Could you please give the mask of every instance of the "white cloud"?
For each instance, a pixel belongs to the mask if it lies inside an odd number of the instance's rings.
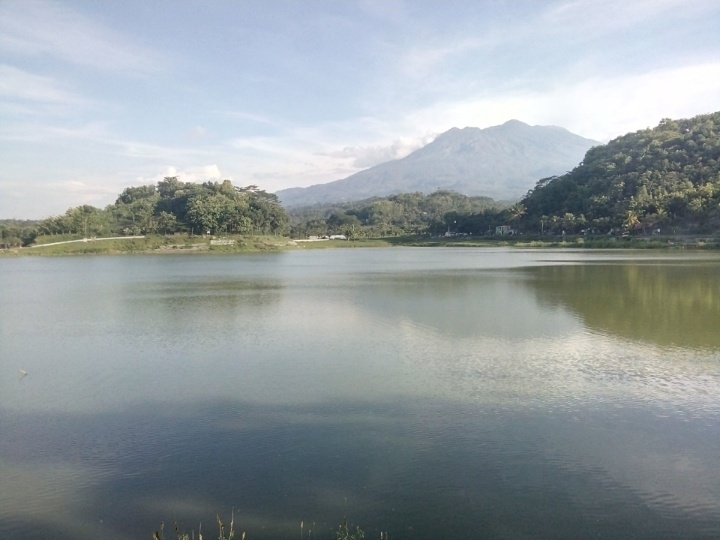
[[[79,181],[67,181],[69,182],[64,182],[60,184],[63,187],[68,191],[78,192],[87,190],[88,186],[84,183]]]
[[[187,167],[180,171],[179,172],[178,176],[186,181],[195,182],[200,182],[210,180],[216,181],[219,180],[224,179],[219,167],[215,164],[208,165],[191,167]]]
[[[299,155],[299,151],[294,151],[291,144],[287,146],[281,143],[294,139],[290,134],[276,137],[268,137],[256,136],[236,138],[231,140],[227,143],[231,148],[239,151],[245,155],[257,157],[278,155],[281,154],[285,156],[292,154]],[[295,141],[296,145],[301,141]]]
[[[398,62],[398,66],[406,76],[414,80],[425,78],[433,71],[444,65],[447,61],[474,51],[483,47],[483,42],[476,38],[463,38],[438,46],[420,46],[412,48],[400,55]]]
[[[49,182],[45,184],[45,193],[52,192],[55,196],[66,201],[65,207],[68,208],[87,204],[102,207],[115,200],[119,192],[114,185],[103,182],[94,182],[91,180],[82,181],[75,180],[71,181],[57,182]]]
[[[0,127],[0,140],[11,142],[39,143],[50,142],[56,144],[60,142],[78,141],[98,142],[108,137],[107,130],[104,125],[97,123],[92,123],[80,126],[72,127],[57,127],[59,126],[36,123],[31,125],[29,124],[6,126]]]
[[[626,0],[568,0],[551,5],[542,16],[541,21],[554,31],[558,29],[570,31],[587,37],[638,25],[651,19],[663,17],[669,12],[681,16],[690,11],[699,11],[713,9],[712,3],[705,0],[634,0],[630,2]]]
[[[35,102],[65,105],[77,105],[86,104],[85,100],[81,99],[52,77],[36,75],[7,64],[0,64],[0,98],[6,101]],[[24,111],[33,111],[25,106]]]
[[[208,130],[202,126],[199,125],[192,128],[188,131],[187,136],[191,139],[199,140],[204,138],[208,136]]]
[[[418,137],[405,137],[397,139],[388,145],[362,146],[349,146],[342,149],[326,153],[318,153],[318,155],[324,155],[345,160],[351,160],[352,167],[360,169],[368,168],[381,163],[402,158],[406,156],[429,143],[436,137],[435,133]]]
[[[65,147],[74,153],[80,151],[92,156],[110,155],[129,160],[147,160],[165,162],[183,162],[217,154],[217,150],[183,145],[169,145],[148,143],[140,140],[121,138],[114,134],[108,125],[96,122],[77,126],[68,127],[38,123],[8,126],[0,126],[0,140],[13,143],[52,144],[54,148]]]
[[[86,177],[79,179],[68,180],[64,179],[49,180],[46,176],[29,181],[12,181],[7,178],[0,178],[0,216],[27,219],[38,219],[61,214],[69,208],[85,204],[102,207],[114,201],[121,190],[116,182],[111,179],[104,178],[100,181],[96,178]]]
[[[166,177],[175,177],[184,182],[194,182],[217,181],[227,179],[233,180],[227,175],[223,175],[216,164],[192,166],[185,167],[167,166],[153,176],[147,177],[137,177],[135,181],[144,184],[154,184],[162,180]]]
[[[228,150],[225,154],[225,167],[235,171],[238,182],[257,183],[265,189],[271,191],[297,186],[306,186],[344,178],[360,170],[384,161],[401,158],[428,142],[435,136],[423,131],[407,138],[401,135],[405,126],[395,125],[371,118],[361,118],[343,122],[330,122],[309,126],[287,126],[279,136],[235,138],[228,142]]]
[[[404,123],[417,129],[432,129],[444,131],[454,126],[460,127],[469,126],[486,127],[499,124],[513,117],[531,124],[558,125],[589,138],[605,141],[628,132],[655,125],[664,117],[681,118],[720,110],[720,62],[673,69],[662,70],[631,76],[610,78],[600,77],[575,82],[562,81],[555,87],[542,91],[516,92],[512,94],[438,104],[408,113]]]
[[[279,120],[256,114],[240,111],[215,111],[215,114],[220,116],[232,118],[253,123],[276,126],[280,125]]]
[[[594,79],[583,81],[564,94],[560,92],[544,100],[553,111],[558,124],[582,134],[589,133],[591,137],[601,140],[607,140],[631,131],[655,126],[663,118],[683,118],[720,110],[720,63],[714,63],[655,71],[639,75],[612,79]]]
[[[681,68],[662,70],[626,77],[584,79],[577,82],[559,81],[556,86],[537,91],[512,93],[450,102],[441,102],[429,107],[408,111],[395,118],[358,120],[341,123],[328,123],[309,128],[290,129],[281,137],[250,138],[234,141],[233,147],[245,150],[243,165],[245,171],[254,178],[263,181],[266,189],[275,190],[293,186],[305,186],[344,178],[360,170],[388,160],[400,158],[430,141],[429,132],[441,133],[453,127],[473,126],[482,128],[501,124],[513,118],[532,124],[561,126],[588,138],[605,141],[628,132],[655,126],[663,117],[684,118],[720,109],[720,64],[703,64]],[[361,139],[364,144],[351,144]]]
[[[108,27],[92,20],[64,5],[38,0],[24,0],[20,2],[0,2],[0,50],[18,55],[29,56],[48,55],[66,62],[87,66],[103,71],[140,75],[147,75],[164,69],[168,59],[128,38]]]
[[[566,84],[574,85],[576,80],[602,73],[602,77],[613,78],[628,72],[646,69],[678,67],[687,63],[714,59],[713,49],[690,43],[675,43],[672,36],[656,41],[646,33],[656,27],[660,37],[671,20],[717,17],[718,4],[704,0],[564,0],[559,2],[545,2],[529,8],[516,10],[486,9],[489,19],[475,21],[472,33],[458,20],[460,31],[454,33],[425,32],[420,39],[410,38],[403,32],[397,40],[383,44],[387,69],[375,74],[362,103],[373,114],[387,115],[399,109],[414,107],[431,107],[443,101],[470,100],[472,96],[494,96],[524,90],[558,89],[552,84],[560,78]],[[509,13],[506,17],[489,18],[499,13]]]

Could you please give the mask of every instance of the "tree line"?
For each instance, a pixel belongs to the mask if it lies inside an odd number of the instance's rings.
[[[0,245],[9,246],[32,243],[37,235],[81,235],[85,236],[188,233],[193,234],[289,234],[295,238],[340,234],[350,237],[376,237],[433,234],[492,234],[500,224],[525,234],[602,234],[623,232],[632,234],[653,231],[706,234],[720,232],[720,112],[682,120],[663,119],[657,127],[627,134],[589,150],[580,164],[567,174],[542,179],[516,204],[502,203],[486,197],[470,197],[447,190],[439,190],[431,194],[409,193],[340,204],[322,204],[285,211],[276,195],[267,193],[256,186],[236,187],[230,181],[195,183],[179,181],[177,177],[168,177],[154,185],[125,188],[113,204],[101,209],[86,205],[69,209],[65,214],[37,222],[0,220]]]
[[[220,234],[224,233],[253,235],[268,234],[286,234],[288,226],[288,216],[275,195],[268,193],[254,185],[243,187],[234,186],[230,180],[219,182],[208,181],[203,183],[183,182],[176,177],[166,177],[155,185],[147,185],[125,188],[114,203],[102,209],[87,205],[70,208],[64,214],[47,218],[34,224],[33,231],[35,235],[80,235],[84,237],[116,235],[167,234],[180,232],[191,234]]]
[[[0,249],[15,247],[32,243],[37,235],[35,228],[38,221],[30,220],[24,220],[6,219],[0,221]]]
[[[472,218],[478,226],[483,219],[490,223],[498,213],[502,213],[507,206],[488,197],[475,196],[471,197],[448,190],[438,190],[430,194],[417,193],[406,193],[384,197],[376,197],[360,201],[335,204],[321,204],[289,210],[291,235],[295,237],[318,236],[333,234],[344,234],[349,237],[380,237],[431,234],[439,234],[449,230],[456,232],[467,228],[467,220]]]

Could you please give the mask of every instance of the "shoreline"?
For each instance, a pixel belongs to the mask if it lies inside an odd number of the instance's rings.
[[[133,237],[83,238],[44,243],[18,248],[0,249],[0,257],[27,256],[127,255],[140,254],[231,254],[284,251],[302,249],[322,249],[378,247],[468,247],[477,248],[500,247],[554,249],[578,249],[697,250],[720,250],[720,237],[678,235],[674,236],[617,238],[597,237],[543,237],[520,236],[512,238],[482,237],[431,237],[425,236],[370,238],[316,241],[272,236],[229,236],[225,237],[191,236],[164,236],[150,235]]]

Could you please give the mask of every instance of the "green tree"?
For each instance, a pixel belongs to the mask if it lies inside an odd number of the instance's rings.
[[[157,218],[158,231],[163,234],[169,234],[177,231],[178,226],[178,222],[176,216],[168,212],[161,211]]]
[[[633,231],[636,226],[640,223],[639,216],[635,210],[626,210],[625,218],[623,222],[623,226],[626,230]]]
[[[526,214],[526,208],[522,203],[518,203],[513,205],[508,209],[509,213],[509,220],[515,222],[519,220]]]
[[[226,226],[230,221],[233,214],[234,209],[232,200],[221,194],[218,193],[210,195],[202,195],[194,197],[190,202],[188,210],[188,216],[193,226],[205,233],[216,234],[225,230]]]
[[[84,205],[68,209],[65,215],[63,222],[67,228],[67,232],[80,235],[87,237],[101,235],[106,228],[108,221],[108,216],[106,212],[90,205]]]

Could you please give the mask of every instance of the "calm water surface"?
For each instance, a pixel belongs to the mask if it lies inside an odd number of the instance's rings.
[[[326,539],[345,514],[372,538],[387,530],[390,538],[720,538],[720,258],[715,254],[392,248],[312,251],[236,256],[152,256],[0,259],[0,539],[147,539],[160,522],[177,520],[188,531],[202,521],[205,537],[213,537],[215,513],[234,514],[249,539],[297,538],[301,521]]]

